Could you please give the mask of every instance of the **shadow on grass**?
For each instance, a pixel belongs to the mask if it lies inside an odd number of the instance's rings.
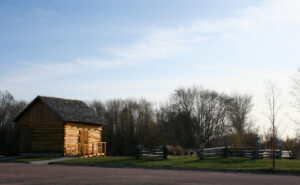
[[[145,165],[149,164],[158,163],[164,161],[163,159],[153,158],[149,158],[137,159],[134,157],[111,157],[105,158],[101,157],[98,157],[94,158],[83,158],[79,159],[71,160],[66,161],[66,163],[77,163],[96,164],[94,165],[98,164],[110,166],[134,166]]]
[[[271,171],[271,160],[265,159],[258,160],[247,158],[213,158],[201,160],[194,156],[168,156],[168,159],[154,158],[147,158],[137,159],[132,156],[116,157],[112,157],[108,156],[106,157],[80,158],[72,159],[67,161],[61,162],[65,164],[90,165],[92,166],[97,165],[109,167],[136,167],[165,168],[163,167],[178,169],[182,168],[191,169],[198,169],[233,170],[247,170],[254,171],[252,170],[264,171],[268,172]],[[300,173],[300,164],[296,161],[291,161],[279,160],[278,163],[278,169],[275,171],[299,171],[296,173]]]
[[[197,158],[193,158],[191,159],[183,160],[177,163],[174,163],[173,166],[176,167],[198,168],[217,169],[263,169],[270,168],[263,164],[258,164],[256,160],[255,159],[239,158],[212,158],[201,160]]]

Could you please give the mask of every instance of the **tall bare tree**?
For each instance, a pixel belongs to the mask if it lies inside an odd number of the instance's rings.
[[[251,111],[253,106],[252,101],[252,97],[248,95],[241,95],[235,94],[234,96],[233,94],[232,100],[229,105],[228,119],[229,119],[231,125],[235,130],[238,133],[242,135],[245,131],[247,127],[251,126],[251,119],[250,121],[249,115]]]
[[[239,145],[243,145],[245,146],[247,142],[244,140],[248,137],[246,137],[246,131],[251,131],[252,123],[251,118],[250,120],[249,115],[251,111],[253,106],[252,101],[252,97],[248,95],[242,95],[234,94],[230,102],[228,107],[229,111],[228,112],[228,120],[230,125],[233,130],[236,139],[235,144]]]
[[[12,108],[15,103],[14,97],[7,91],[3,92],[0,91],[0,128],[5,126],[9,121],[12,116],[11,113]]]
[[[297,72],[292,79],[292,88],[291,93],[293,97],[293,101],[294,99],[292,106],[293,104],[293,106],[296,110],[296,111],[300,113],[300,70],[299,68]],[[299,126],[300,124],[300,120],[298,119],[293,119]]]
[[[197,94],[196,103],[196,111],[195,111],[197,127],[197,135],[201,142],[207,146],[211,146],[214,142],[219,140],[223,137],[226,132],[227,122],[226,116],[228,111],[228,105],[231,100],[227,95],[216,93],[218,92],[207,90],[203,90],[199,89]]]
[[[167,118],[168,120],[163,123],[169,126],[163,128],[169,133],[169,137],[173,137],[173,139],[166,139],[175,141],[175,143],[183,146],[184,147],[191,148],[199,146],[200,143],[203,143],[207,146],[211,146],[223,136],[225,132],[227,123],[226,115],[228,110],[228,105],[230,98],[224,94],[220,94],[216,92],[211,90],[207,90],[197,87],[190,88],[182,88],[175,90],[170,99],[170,104],[168,108],[164,109],[167,114]]]
[[[279,121],[279,113],[281,108],[280,97],[281,93],[280,89],[276,86],[274,82],[270,81],[266,82],[266,95],[265,95],[268,111],[267,109],[268,113],[266,115],[271,125],[272,137],[272,147],[273,169],[275,169],[275,149],[277,138],[277,130],[276,128]]]
[[[194,119],[195,107],[195,101],[196,95],[197,93],[195,88],[189,88],[187,89],[181,88],[175,90],[170,99],[170,103],[171,107],[168,109],[174,113],[169,115],[174,117],[170,120],[173,124],[173,128],[175,135],[176,139],[174,138],[177,144],[183,145],[185,147],[191,147],[195,146],[195,136],[197,131],[195,128],[195,124],[196,124]]]

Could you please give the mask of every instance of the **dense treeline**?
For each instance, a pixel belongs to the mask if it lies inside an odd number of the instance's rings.
[[[108,142],[107,149],[108,155],[134,155],[135,151],[137,145],[151,146],[166,145],[177,145],[186,148],[198,148],[203,142],[206,147],[210,147],[224,145],[233,145],[239,147],[247,147],[255,145],[255,139],[258,135],[258,131],[254,129],[250,115],[253,105],[251,96],[247,95],[236,94],[230,95],[198,87],[192,87],[190,88],[180,88],[171,93],[170,98],[162,105],[155,105],[145,99],[113,99],[104,102],[97,100],[88,103],[95,112],[99,118],[105,121],[106,125],[103,129],[103,141]],[[17,142],[18,132],[16,123],[13,123],[13,119],[27,104],[23,101],[16,101],[10,92],[0,92],[0,154],[16,154],[18,149]],[[296,139],[287,139],[286,146],[290,147],[299,141]],[[266,134],[266,147],[270,147],[269,141]]]
[[[104,103],[99,101],[95,101],[91,103],[91,107],[96,111],[97,115],[105,121],[107,125],[104,127],[103,136],[104,141],[108,142],[107,148],[108,154],[113,155],[134,155],[136,145],[141,144],[149,146],[161,145],[162,140],[159,127],[155,119],[155,113],[153,109],[152,104],[143,99],[138,101],[134,100],[122,100],[118,99],[116,100],[110,100]]]
[[[12,155],[17,154],[18,150],[18,129],[17,125],[13,121],[14,117],[26,106],[26,102],[22,101],[16,101],[12,95],[8,92],[6,91],[4,92],[0,91],[0,154],[10,154]]]
[[[155,109],[153,104],[144,99],[138,100],[111,100],[104,102],[95,100],[89,105],[94,109],[98,116],[104,120],[107,124],[103,133],[103,140],[108,141],[108,153],[112,155],[129,155],[134,154],[136,145],[152,146],[166,144],[179,145],[185,148],[196,148],[203,142],[207,147],[226,144],[249,145],[253,144],[257,135],[253,130],[249,129],[250,122],[248,118],[252,105],[251,100],[251,96],[236,95],[232,96],[215,92],[215,91],[193,87],[188,89],[181,88],[174,91],[165,105],[160,106]]]

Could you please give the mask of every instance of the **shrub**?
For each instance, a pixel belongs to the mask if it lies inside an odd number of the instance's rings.
[[[174,149],[175,153],[175,155],[183,155],[184,153],[184,151],[182,147],[178,145],[175,145]]]
[[[167,154],[170,155],[174,155],[175,154],[175,150],[173,146],[171,145],[166,145],[167,150]]]

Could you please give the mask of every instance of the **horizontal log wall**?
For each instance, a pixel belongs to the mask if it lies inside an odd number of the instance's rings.
[[[64,138],[63,121],[56,113],[49,108],[46,104],[39,100],[38,100],[29,107],[22,115],[18,120],[19,126],[19,135],[20,153],[63,153]]]
[[[64,138],[63,122],[49,122],[46,124],[42,122],[43,123],[26,123],[20,124],[20,149],[21,153],[63,153],[63,136]]]
[[[88,124],[78,123],[66,122],[64,126],[64,155],[67,155],[66,151],[68,151],[68,155],[76,156],[77,155],[81,155],[82,151],[80,145],[78,148],[80,149],[73,148],[71,147],[75,144],[79,144],[96,143],[101,143],[102,126]],[[87,143],[81,143],[80,138],[80,134],[84,131],[82,130],[87,130],[88,134]],[[92,147],[89,148],[90,152],[92,152]]]

